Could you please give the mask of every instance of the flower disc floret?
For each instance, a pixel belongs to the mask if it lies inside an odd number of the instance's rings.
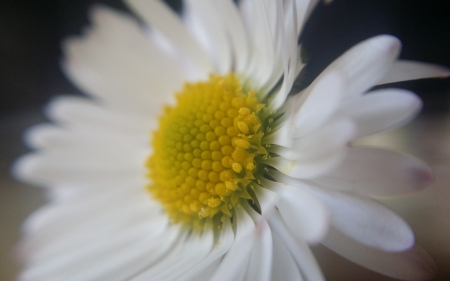
[[[177,100],[176,105],[166,108],[159,120],[159,129],[153,134],[153,144],[154,152],[147,162],[151,182],[148,186],[148,190],[163,206],[173,222],[181,222],[194,226],[199,225],[209,218],[220,218],[224,215],[231,216],[241,200],[253,199],[250,193],[255,176],[261,173],[261,168],[258,162],[267,152],[261,144],[264,130],[259,114],[264,105],[260,103],[253,91],[244,92],[233,72],[225,76],[211,75],[208,81],[195,83],[186,83],[181,91],[176,94]]]

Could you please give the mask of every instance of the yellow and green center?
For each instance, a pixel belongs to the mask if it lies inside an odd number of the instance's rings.
[[[253,91],[244,92],[238,80],[233,73],[223,76],[211,75],[208,81],[195,83],[187,83],[181,91],[176,94],[177,101],[175,106],[165,108],[165,113],[159,118],[159,128],[152,137],[153,155],[148,158],[147,165],[151,182],[147,187],[149,191],[163,206],[173,222],[181,222],[193,227],[201,225],[205,219],[232,215],[236,207],[244,200],[252,199],[252,183],[257,175],[261,173],[261,168],[258,162],[267,152],[261,144],[264,128],[259,114],[264,107],[258,100]]]

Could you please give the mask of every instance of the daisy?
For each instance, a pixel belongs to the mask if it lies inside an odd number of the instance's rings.
[[[35,151],[16,162],[15,173],[20,179],[48,189],[50,203],[33,214],[24,224],[24,239],[19,250],[26,264],[20,280],[321,280],[323,276],[308,246],[319,242],[356,263],[395,278],[422,279],[433,275],[435,265],[415,243],[412,231],[404,221],[372,198],[420,190],[432,180],[432,172],[424,163],[410,156],[375,148],[352,145],[352,140],[402,125],[419,111],[420,101],[414,94],[404,90],[388,89],[367,92],[375,85],[421,78],[448,76],[448,70],[427,64],[397,60],[400,49],[399,40],[385,34],[360,43],[339,57],[302,92],[289,96],[294,81],[302,68],[297,40],[303,24],[317,1],[260,1],[242,0],[236,5],[230,0],[185,0],[182,16],[175,14],[160,0],[126,0],[127,4],[139,19],[101,6],[91,9],[92,26],[83,37],[67,40],[64,45],[65,57],[63,68],[69,78],[90,97],[86,98],[68,96],[55,99],[45,110],[52,123],[34,127],[26,134],[26,141]]]

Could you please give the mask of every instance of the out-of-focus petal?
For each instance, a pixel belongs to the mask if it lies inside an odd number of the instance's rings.
[[[357,134],[355,138],[363,137],[369,135],[398,127],[403,125],[416,115],[421,108],[422,102],[416,95],[408,91],[397,89],[385,89],[370,92],[366,95],[360,98],[348,101],[342,104],[337,115],[353,119],[357,126]]]
[[[315,179],[316,182],[331,188],[354,191],[372,196],[392,196],[420,190],[431,183],[434,178],[432,171],[427,165],[418,159],[408,155],[392,151],[377,148],[361,146],[363,147],[354,147],[349,150],[348,157],[334,170],[327,175],[321,178]]]
[[[138,15],[151,27],[157,29],[174,44],[179,51],[194,65],[197,71],[200,71],[206,74],[212,70],[212,64],[210,60],[204,52],[198,42],[188,31],[179,17],[168,7],[162,1],[152,0],[148,1],[142,0],[127,0],[126,2],[134,12]]]
[[[331,216],[331,224],[344,234],[364,245],[378,249],[391,252],[397,252],[406,250],[413,246],[414,242],[414,236],[411,229],[406,222],[393,212],[374,200],[354,194],[332,191],[318,188],[312,189],[315,195],[317,195],[329,209]]]
[[[412,80],[428,78],[444,78],[450,76],[450,70],[441,66],[421,62],[400,60],[393,63],[389,70],[381,80],[376,84],[384,84]]]
[[[326,68],[316,80],[319,81],[325,75],[330,72],[335,71],[341,72],[346,82],[345,95],[346,98],[354,98],[361,94],[373,86],[385,76],[387,71],[399,54],[401,47],[400,41],[395,37],[387,35],[379,35],[366,40],[358,44],[347,51]]]
[[[403,280],[421,281],[429,279],[435,275],[437,271],[437,267],[431,258],[423,249],[416,245],[411,249],[404,252],[395,253],[385,252],[357,243],[334,229],[331,229],[330,233],[323,242],[325,246],[353,262],[372,270],[391,277]]]
[[[329,222],[329,214],[323,203],[316,198],[301,187],[291,186],[286,186],[278,191],[281,195],[281,199],[277,206],[280,212],[280,214],[291,233],[301,235],[309,243],[318,243],[325,235],[327,231]]]

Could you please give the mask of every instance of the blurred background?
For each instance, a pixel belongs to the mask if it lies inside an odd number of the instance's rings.
[[[61,57],[60,42],[66,36],[79,34],[88,23],[87,11],[92,3],[101,3],[120,9],[126,9],[121,1],[67,0],[1,0],[0,5],[0,206],[0,280],[13,280],[20,267],[14,259],[13,248],[20,237],[20,225],[26,216],[45,202],[45,195],[41,189],[26,186],[10,178],[10,168],[13,161],[28,150],[22,143],[22,133],[29,126],[47,121],[41,112],[43,107],[52,97],[62,94],[82,94],[60,73],[59,62]],[[311,17],[300,40],[304,48],[304,55],[308,64],[296,83],[299,88],[306,86],[334,59],[356,43],[378,34],[391,34],[400,38],[404,45],[401,58],[439,64],[450,68],[450,2],[443,0],[415,1],[399,0],[381,1],[337,0],[328,5],[320,4]],[[413,90],[424,100],[424,110],[413,122],[403,128],[365,139],[360,142],[397,149],[417,156],[429,163],[436,173],[436,181],[428,190],[414,194],[382,201],[407,220],[415,231],[417,240],[435,260],[440,270],[435,280],[450,280],[450,110],[450,79],[430,79],[387,85]],[[369,271],[341,258],[325,248],[318,246],[315,251],[328,280],[394,280]],[[181,9],[180,1],[167,1],[175,9]]]

